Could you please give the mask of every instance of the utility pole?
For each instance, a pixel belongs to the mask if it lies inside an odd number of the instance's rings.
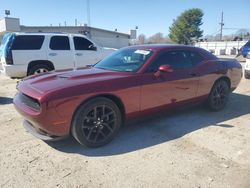
[[[91,40],[92,37],[91,32],[91,25],[90,10],[90,1],[89,0],[85,0],[87,1],[87,13],[88,27],[88,36]]]
[[[222,11],[221,18],[221,22],[219,23],[220,25],[220,39],[222,42],[223,30],[224,23],[223,20],[223,13]]]
[[[90,27],[91,26],[90,13],[90,4],[89,0],[87,0],[87,14],[88,26]]]

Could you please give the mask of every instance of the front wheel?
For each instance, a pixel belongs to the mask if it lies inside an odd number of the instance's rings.
[[[116,104],[112,101],[108,99],[103,97],[98,97],[100,98],[95,98],[87,102],[80,106],[75,115],[73,121],[71,131],[74,138],[81,144],[88,147],[98,147],[106,144],[110,142],[118,132],[120,128],[122,122],[121,113],[119,109]]]
[[[230,92],[230,90],[229,86],[227,82],[223,80],[218,80],[220,81],[215,82],[214,86],[212,88],[208,98],[207,103],[208,107],[213,111],[217,111],[222,110],[225,106],[228,100]]]

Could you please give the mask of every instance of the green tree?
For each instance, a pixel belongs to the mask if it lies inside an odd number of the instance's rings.
[[[163,34],[164,33],[159,33],[161,32],[154,34],[153,36],[149,37],[148,42],[152,44],[162,43],[166,42],[163,40],[165,40]]]
[[[200,28],[200,27],[203,23],[202,22],[203,13],[201,9],[195,8],[184,11],[180,16],[179,15],[175,21],[174,19],[172,26],[168,29],[170,30],[169,37],[172,41],[181,44],[191,44],[194,39],[197,39],[201,37],[203,32]]]
[[[139,44],[145,44],[146,42],[146,36],[144,34],[140,34],[137,39],[136,43]]]

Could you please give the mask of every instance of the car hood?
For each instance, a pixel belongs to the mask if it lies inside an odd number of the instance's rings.
[[[54,91],[59,90],[66,88],[69,89],[76,86],[91,85],[98,82],[102,82],[115,79],[126,77],[132,74],[130,73],[122,72],[118,72],[101,69],[96,68],[92,67],[91,68],[87,68],[80,70],[60,72],[57,71],[44,74],[31,76],[26,78],[20,82],[17,87],[19,91],[30,96],[32,96],[38,99],[43,96]]]

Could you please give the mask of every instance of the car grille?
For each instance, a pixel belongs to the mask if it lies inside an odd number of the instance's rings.
[[[31,108],[37,111],[40,111],[40,102],[39,104],[38,100],[35,99],[24,94],[20,93],[19,92],[19,97],[22,103]]]

